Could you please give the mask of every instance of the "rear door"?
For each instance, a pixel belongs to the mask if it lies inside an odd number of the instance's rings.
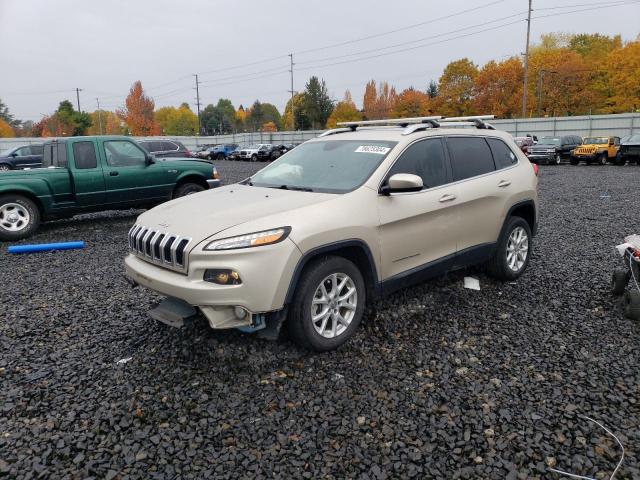
[[[512,189],[513,173],[506,169],[497,171],[492,152],[486,139],[478,136],[451,136],[446,139],[451,161],[453,177],[460,189],[460,221],[456,229],[458,257],[465,263],[464,256],[468,254],[472,255],[476,248],[488,247],[496,242],[503,222],[501,215],[507,193]]]
[[[382,275],[385,279],[411,271],[418,271],[430,264],[435,265],[438,260],[452,260],[456,250],[456,227],[459,222],[459,214],[458,185],[451,185],[451,176],[442,138],[431,138],[418,141],[408,146],[393,165],[385,178],[385,183],[390,176],[399,173],[408,173],[420,176],[423,180],[424,188],[421,192],[401,193],[393,193],[387,196],[380,195],[377,199],[380,223],[379,232],[381,247],[381,255]]]
[[[95,141],[87,140],[75,141],[72,144],[73,168],[72,168],[74,191],[77,204],[81,207],[88,207],[100,205],[106,203],[105,186],[105,181],[102,166],[98,159],[97,145]]]
[[[148,165],[146,159],[146,152],[131,140],[105,140],[99,153],[104,157],[103,170],[106,192],[106,202],[117,204],[143,204],[149,201],[157,201],[167,199],[174,186],[178,171],[166,166],[164,160],[158,160],[152,164]]]

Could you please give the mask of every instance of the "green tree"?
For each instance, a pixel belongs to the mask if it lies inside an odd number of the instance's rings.
[[[67,100],[61,101],[58,108],[54,115],[60,122],[62,124],[68,127],[68,133],[74,136],[78,136],[85,135],[86,130],[92,125],[91,115],[86,112],[81,112],[75,111],[71,102]]]
[[[306,115],[310,122],[312,129],[324,128],[329,117],[334,107],[334,103],[328,94],[326,84],[324,80],[320,81],[316,76],[312,76],[307,83],[304,94],[304,108]]]
[[[248,113],[245,121],[247,126],[253,131],[259,131],[264,122],[264,113],[261,102],[256,100],[250,109]]]
[[[271,122],[275,125],[277,129],[282,129],[282,119],[280,114],[276,106],[270,103],[262,103],[263,118],[263,122],[266,123]]]
[[[430,80],[427,90],[427,95],[432,99],[437,97],[439,92],[438,91],[438,84],[434,80]]]
[[[293,98],[293,111],[295,115],[295,126],[292,119],[292,99],[289,99],[286,105],[283,117],[283,125],[285,130],[306,130],[311,128],[311,123],[306,113],[305,106],[305,97],[304,93],[296,93]]]

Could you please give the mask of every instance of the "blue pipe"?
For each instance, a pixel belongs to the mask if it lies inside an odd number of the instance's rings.
[[[37,252],[59,250],[82,249],[85,245],[83,241],[73,241],[71,242],[67,242],[43,244],[22,245],[12,246],[8,246],[8,253],[16,254],[29,253],[33,253]]]

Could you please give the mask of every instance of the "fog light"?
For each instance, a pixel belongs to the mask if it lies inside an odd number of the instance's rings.
[[[238,285],[242,283],[239,275],[236,271],[228,269],[207,269],[205,271],[203,279],[209,282],[221,285]]]
[[[234,313],[235,315],[238,319],[242,319],[246,317],[247,313],[247,311],[243,308],[239,306],[235,306],[237,307],[234,307]]]

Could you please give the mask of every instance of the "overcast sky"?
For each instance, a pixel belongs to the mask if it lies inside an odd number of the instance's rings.
[[[80,97],[82,110],[94,111],[97,97],[107,110],[122,105],[133,81],[139,80],[158,105],[195,104],[194,73],[200,73],[201,104],[215,103],[220,97],[230,98],[235,105],[250,105],[256,99],[273,103],[282,111],[290,93],[289,53],[294,52],[294,90],[302,90],[308,77],[314,74],[326,80],[331,96],[339,100],[348,88],[359,105],[368,79],[387,80],[400,90],[411,85],[424,90],[430,79],[437,79],[448,62],[467,56],[479,66],[488,61],[522,53],[525,44],[527,0],[405,0],[401,1],[343,0],[305,1],[295,0],[0,0],[0,97],[18,119],[35,120],[54,111],[62,98],[76,102],[75,87],[83,88]],[[640,0],[533,0],[532,40],[536,42],[542,33],[558,31],[621,34],[624,40],[634,40],[640,32]]]

